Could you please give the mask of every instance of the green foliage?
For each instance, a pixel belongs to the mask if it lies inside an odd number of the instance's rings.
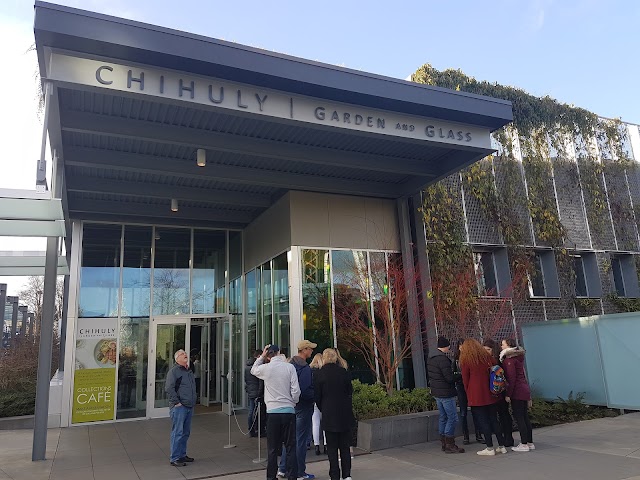
[[[640,298],[619,297],[616,293],[610,293],[606,298],[618,308],[622,312],[635,312],[640,311]]]
[[[0,417],[10,417],[15,416],[30,415],[34,414],[36,393],[35,389],[35,385],[34,383],[30,389],[23,391],[14,391],[0,390]]]
[[[389,396],[382,385],[378,384],[370,385],[364,384],[357,380],[353,380],[353,409],[357,420],[361,420],[426,411],[434,410],[436,406],[435,400],[427,389],[422,388],[418,388],[411,390],[406,389],[394,392],[393,396]]]
[[[534,428],[593,419],[607,417],[616,417],[620,412],[605,407],[591,406],[584,403],[585,393],[579,393],[575,395],[571,391],[566,399],[558,398],[556,402],[551,402],[539,399],[534,399],[533,404],[529,411],[530,420]]]

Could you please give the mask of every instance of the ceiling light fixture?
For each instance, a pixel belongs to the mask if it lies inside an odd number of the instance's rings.
[[[176,199],[171,199],[171,211],[173,212],[177,212],[178,210],[178,200]]]
[[[197,165],[200,167],[204,167],[206,164],[206,150],[204,149],[197,149]]]

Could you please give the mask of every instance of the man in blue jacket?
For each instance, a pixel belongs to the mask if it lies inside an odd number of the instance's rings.
[[[176,363],[168,372],[165,383],[165,391],[168,397],[172,427],[170,441],[170,465],[178,467],[185,466],[187,462],[193,462],[194,458],[187,456],[187,444],[190,434],[193,409],[196,402],[196,384],[194,374],[188,367],[189,358],[184,350],[179,350],[173,355]]]
[[[290,362],[295,367],[298,378],[300,390],[300,395],[299,400],[295,408],[296,418],[296,447],[298,470],[297,476],[298,480],[307,480],[314,479],[315,475],[306,473],[306,461],[307,445],[311,437],[312,427],[312,419],[314,408],[314,391],[313,386],[312,373],[307,360],[312,356],[313,351],[318,345],[307,340],[301,340],[297,346],[298,354],[291,358]],[[278,474],[279,477],[285,477],[286,456],[283,448],[283,453],[281,459]]]

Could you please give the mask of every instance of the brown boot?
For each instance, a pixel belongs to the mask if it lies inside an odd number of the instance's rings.
[[[441,444],[441,448],[443,452],[446,451],[446,439],[445,435],[441,434],[440,436]]]
[[[455,443],[455,437],[449,437],[447,436],[445,440],[446,444],[445,454],[446,453],[463,453],[465,452],[464,448],[462,448],[458,447]]]

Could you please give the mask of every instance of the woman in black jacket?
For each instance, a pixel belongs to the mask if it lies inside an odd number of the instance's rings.
[[[314,376],[314,386],[315,402],[322,414],[321,425],[326,437],[328,456],[330,465],[329,474],[331,480],[351,480],[351,458],[350,453],[351,427],[355,421],[352,408],[352,394],[353,390],[349,373],[337,364],[338,358],[336,351],[330,347],[323,351],[323,366]],[[340,466],[338,460],[338,449],[340,453]]]

